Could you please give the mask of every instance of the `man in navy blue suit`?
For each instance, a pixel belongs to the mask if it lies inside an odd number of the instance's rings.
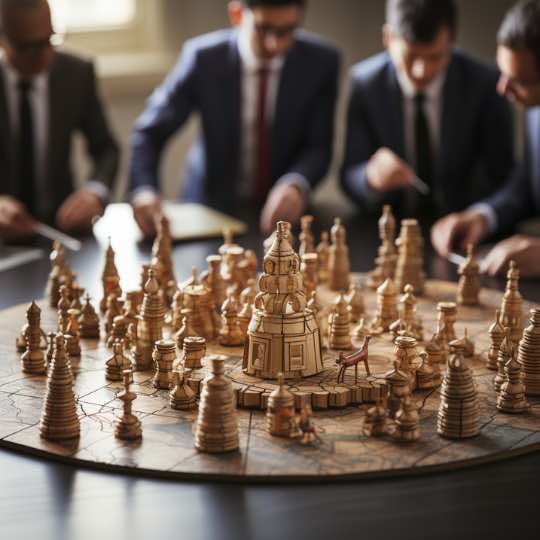
[[[457,7],[454,0],[388,0],[383,36],[385,51],[352,67],[345,154],[341,175],[342,188],[364,211],[378,213],[383,204],[391,204],[399,215],[443,215],[451,211],[461,210],[502,184],[513,164],[512,114],[509,105],[496,93],[497,69],[481,63],[454,47],[457,30]],[[429,185],[430,195],[422,195],[411,186],[418,178]]]
[[[261,229],[267,233],[278,219],[297,221],[304,210],[311,190],[326,174],[332,155],[334,115],[339,67],[339,55],[336,49],[315,36],[299,30],[305,9],[305,0],[246,0],[230,2],[228,8],[233,29],[215,32],[186,42],[177,64],[164,83],[154,92],[136,125],[132,141],[132,158],[129,189],[135,217],[143,232],[148,235],[154,233],[154,218],[160,211],[158,167],[162,151],[167,141],[186,121],[193,112],[201,117],[201,135],[189,154],[185,168],[184,200],[199,202],[234,213],[244,204],[261,205]]]
[[[513,259],[518,263],[522,276],[540,277],[540,238],[518,235],[511,236],[511,231],[518,222],[540,214],[540,0],[534,0],[518,4],[509,11],[500,28],[498,38],[497,61],[502,74],[498,86],[499,92],[512,101],[527,109],[525,148],[523,160],[515,169],[505,185],[497,193],[463,212],[450,214],[435,224],[432,230],[432,242],[439,253],[446,256],[454,247],[463,247],[468,243],[477,243],[494,233],[510,235],[494,247],[483,261],[482,270],[491,275],[504,272],[509,261]]]

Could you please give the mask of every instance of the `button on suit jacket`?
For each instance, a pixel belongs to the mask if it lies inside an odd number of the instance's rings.
[[[238,203],[239,183],[241,171],[241,63],[238,50],[238,33],[234,30],[224,30],[193,39],[186,43],[175,67],[165,81],[149,99],[146,109],[137,122],[132,140],[132,157],[129,189],[133,191],[143,186],[159,187],[158,171],[161,153],[167,141],[186,121],[192,113],[199,113],[201,122],[201,134],[191,149],[184,168],[184,200],[203,203],[233,212]],[[324,176],[331,161],[333,138],[334,115],[339,67],[339,56],[336,50],[317,37],[304,32],[298,32],[293,46],[286,55],[281,74],[271,135],[271,178],[273,183],[287,173],[298,173],[304,176],[313,188]]]

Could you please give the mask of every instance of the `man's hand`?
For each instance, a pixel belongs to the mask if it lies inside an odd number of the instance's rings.
[[[74,192],[63,202],[58,211],[56,217],[57,226],[62,230],[66,232],[87,232],[91,230],[95,218],[101,216],[104,211],[104,205],[102,201],[96,194],[89,190],[83,188]]]
[[[481,271],[491,276],[505,273],[509,263],[512,259],[516,262],[522,277],[540,277],[540,238],[527,236],[518,235],[506,239],[500,242],[492,249],[481,263]]]
[[[370,159],[366,169],[367,179],[370,186],[375,190],[379,192],[385,192],[410,185],[415,173],[412,168],[388,148],[380,148]]]
[[[304,212],[306,205],[302,191],[297,186],[289,184],[277,184],[270,192],[262,211],[260,221],[260,227],[263,234],[268,234],[274,230],[277,221],[288,221],[292,224],[296,223]]]
[[[21,202],[14,198],[9,196],[0,196],[0,237],[8,239],[14,239],[31,236],[32,235],[35,222],[34,218],[28,213],[25,207]]]
[[[476,245],[485,237],[488,231],[488,221],[484,214],[476,211],[464,211],[466,212],[449,214],[435,223],[431,230],[431,240],[434,247],[440,255],[446,257],[452,250],[457,248],[465,251],[469,243]]]
[[[144,192],[134,197],[131,203],[132,204],[134,217],[139,227],[146,238],[150,238],[156,235],[156,223],[162,214],[161,200],[158,195],[150,192]]]

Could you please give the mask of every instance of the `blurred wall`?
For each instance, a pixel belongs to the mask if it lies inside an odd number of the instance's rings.
[[[335,158],[332,172],[317,193],[317,200],[334,201],[341,198],[335,176],[341,153],[341,144],[344,128],[344,113],[347,91],[347,73],[350,65],[381,50],[381,28],[384,18],[384,0],[310,0],[305,25],[307,29],[324,35],[338,45],[344,53],[343,80],[337,118],[337,133]],[[161,18],[164,27],[163,46],[170,55],[165,67],[172,64],[185,39],[228,25],[225,0],[161,0]],[[458,45],[491,63],[494,57],[496,31],[506,10],[513,4],[513,0],[458,0],[461,12]],[[133,123],[143,108],[145,100],[152,84],[129,85],[129,91],[122,91],[121,85],[112,85],[106,76],[102,82],[103,91],[107,97],[111,121],[124,149],[123,163],[119,183],[117,197],[121,196],[125,187],[129,154],[129,136]],[[186,151],[196,132],[196,120],[192,119],[187,129],[168,146],[162,168],[162,188],[167,196],[173,197],[179,190],[181,164]]]

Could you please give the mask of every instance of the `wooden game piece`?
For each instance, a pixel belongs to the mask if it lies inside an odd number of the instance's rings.
[[[206,340],[202,337],[197,336],[193,337],[188,336],[183,341],[183,364],[185,369],[196,370],[202,368],[202,359],[206,353]]]
[[[84,288],[78,287],[80,286],[75,286],[72,290],[72,299],[70,307],[79,311],[79,312],[82,311],[82,304],[81,299],[85,291]]]
[[[28,308],[26,313],[28,325],[26,333],[26,349],[21,358],[22,370],[25,373],[39,375],[46,373],[47,367],[45,356],[41,348],[41,310],[37,304],[33,301]]]
[[[438,319],[442,333],[441,337],[446,347],[448,347],[451,342],[456,340],[457,338],[454,327],[457,317],[458,310],[456,302],[439,302],[437,305]]]
[[[238,314],[237,320],[244,338],[247,336],[247,332],[249,324],[251,320],[253,312],[253,303],[245,302],[242,308]]]
[[[395,285],[399,293],[403,292],[406,285],[411,283],[416,294],[423,295],[426,277],[423,268],[423,247],[424,243],[418,221],[414,219],[407,219],[402,221],[400,235],[396,242],[398,249],[398,255],[395,274]]]
[[[479,304],[479,296],[481,288],[479,266],[474,257],[474,246],[470,242],[467,246],[467,259],[459,266],[458,273],[460,277],[458,282],[457,303],[461,305],[475,306]]]
[[[317,432],[316,428],[312,422],[312,410],[309,405],[305,404],[301,409],[301,413],[298,420],[298,430],[300,434],[300,443],[304,445],[310,445],[321,440]]]
[[[301,232],[299,236],[300,244],[298,251],[298,254],[301,259],[305,254],[315,253],[314,238],[313,234],[311,230],[312,224],[314,220],[313,216],[309,215],[305,215],[300,218]]]
[[[153,386],[158,389],[169,390],[172,385],[172,381],[173,365],[176,360],[176,343],[171,339],[164,339],[156,342],[153,354],[153,358],[155,370],[155,374],[153,380]]]
[[[307,253],[302,256],[301,269],[303,283],[306,296],[310,297],[312,292],[317,289],[318,281],[318,257],[316,253]]]
[[[53,331],[47,334],[48,342],[48,344],[46,356],[46,363],[47,367],[51,364],[54,354],[55,341],[56,335]]]
[[[151,369],[152,365],[152,356],[155,343],[163,338],[163,330],[165,309],[159,293],[159,287],[153,269],[149,269],[149,278],[145,285],[145,292],[143,302],[140,311],[139,321],[137,327],[137,347],[139,354],[137,369],[143,371]]]
[[[416,402],[408,395],[405,395],[401,401],[400,407],[395,416],[395,429],[392,434],[393,439],[402,442],[413,442],[419,440],[421,435],[419,408]]]
[[[107,305],[105,313],[105,320],[104,324],[105,332],[107,338],[111,335],[113,327],[114,319],[122,314],[122,308],[117,297],[113,294],[110,294],[107,300]]]
[[[124,315],[117,315],[113,320],[112,328],[109,336],[105,345],[109,348],[111,348],[116,340],[123,340],[125,349],[128,350],[131,348],[131,340],[128,334],[128,321]]]
[[[439,366],[439,370],[441,365],[446,365],[447,359],[447,353],[437,333],[435,333],[431,340],[425,345],[425,351],[429,357],[429,361],[430,365],[435,366]]]
[[[283,372],[285,379],[310,376],[322,371],[321,337],[314,313],[306,308],[306,298],[301,286],[300,263],[298,255],[294,252],[289,242],[289,223],[279,222],[271,249],[264,255],[263,274],[259,280],[260,293],[256,296],[254,313],[248,331],[248,338],[244,351],[243,366],[247,374],[265,378],[275,379],[279,373]]]
[[[84,339],[99,339],[100,333],[100,323],[99,318],[95,310],[90,301],[90,297],[87,293],[85,297],[85,302],[82,308],[79,318],[79,329],[80,337]]]
[[[168,218],[162,213],[157,224],[157,233],[152,248],[152,258],[151,263],[156,273],[156,278],[162,290],[166,290],[170,282],[176,283],[176,279],[174,273],[174,267],[172,259],[172,241],[170,231],[170,224]]]
[[[497,370],[497,360],[500,346],[505,336],[505,330],[501,323],[501,311],[497,309],[496,314],[495,322],[490,326],[488,331],[490,336],[490,346],[487,357],[486,367],[491,370]]]
[[[410,387],[411,391],[414,391],[416,387],[416,376],[418,353],[416,348],[417,344],[416,339],[406,336],[399,336],[394,340],[395,346],[394,353],[402,371],[408,374]]]
[[[223,261],[222,255],[209,255],[206,260],[208,264],[208,268],[204,275],[201,275],[201,281],[210,291],[215,306],[221,306],[226,298],[226,285],[221,274],[221,268]]]
[[[519,270],[515,261],[511,261],[507,275],[507,283],[506,288],[501,305],[502,326],[511,328],[511,340],[517,345],[521,338],[523,330],[522,319],[522,306],[523,302],[522,297],[519,291]]]
[[[65,334],[69,321],[69,316],[68,311],[71,307],[70,293],[67,285],[62,285],[60,288],[60,299],[57,306],[59,331]]]
[[[72,364],[74,359],[80,358],[81,354],[80,337],[78,319],[80,313],[78,310],[70,308],[68,311],[69,319],[65,334],[66,344],[66,351]]]
[[[181,374],[178,370],[174,372],[173,381],[174,386],[169,395],[169,402],[172,409],[179,410],[192,410],[197,408],[196,394],[192,389],[187,382],[189,379],[191,374],[191,370],[185,368]]]
[[[195,446],[197,450],[207,453],[222,453],[237,450],[239,446],[239,435],[237,421],[235,398],[231,381],[224,373],[224,366],[225,356],[215,356],[211,358],[212,373],[204,381],[199,404],[198,415],[195,430]]]
[[[55,240],[53,243],[53,249],[50,255],[51,267],[51,271],[48,277],[46,288],[46,297],[48,298],[50,307],[57,307],[60,297],[60,287],[62,283],[64,274],[67,267],[65,259],[65,252],[61,243]]]
[[[504,367],[513,355],[515,345],[511,338],[512,329],[509,327],[505,327],[505,334],[500,346],[497,358],[497,373],[493,381],[495,391],[499,393],[502,386],[506,379],[506,375]]]
[[[389,330],[393,333],[394,337],[401,335],[412,337],[419,341],[423,341],[423,326],[420,318],[416,312],[418,302],[414,294],[413,285],[407,284],[404,289],[404,293],[400,298],[401,313],[399,318],[390,325]]]
[[[346,232],[340,218],[335,218],[334,224],[331,230],[331,235],[332,243],[329,248],[328,268],[329,272],[329,286],[332,291],[344,291],[348,290],[350,282],[350,268],[348,248],[346,242]]]
[[[464,356],[466,358],[470,358],[474,357],[475,351],[475,345],[471,338],[469,337],[468,330],[466,327],[464,330],[464,335],[462,339]]]
[[[329,234],[326,230],[321,233],[321,239],[320,243],[316,246],[316,251],[318,258],[318,281],[321,283],[328,283],[330,274],[328,265],[329,261]]]
[[[269,395],[268,404],[266,415],[267,421],[267,430],[271,435],[279,437],[290,437],[294,432],[296,427],[295,422],[295,415],[294,396],[284,385],[284,378],[282,372],[278,376],[278,387]]]
[[[440,392],[441,400],[438,413],[437,432],[441,437],[452,439],[463,439],[476,436],[480,431],[480,425],[478,397],[472,374],[463,355],[462,347],[457,341],[450,342],[451,352]]]
[[[408,372],[402,370],[400,366],[400,362],[396,360],[394,363],[394,368],[386,373],[384,377],[388,387],[388,399],[387,397],[388,414],[390,418],[394,418],[401,404],[401,399],[405,396],[411,394],[410,377]]]
[[[222,266],[222,276],[228,286],[236,286],[237,295],[244,289],[247,281],[247,269],[245,261],[245,252],[243,248],[239,246],[235,246],[228,249],[225,256],[225,260]]]
[[[248,280],[252,279],[256,281],[258,273],[259,262],[258,261],[257,255],[255,251],[251,249],[246,249],[244,254],[245,258],[246,268],[246,276]]]
[[[102,314],[106,311],[108,299],[111,294],[118,298],[122,296],[122,291],[120,287],[120,279],[115,260],[115,253],[112,247],[111,240],[109,237],[109,244],[105,254],[105,262],[102,274],[102,281],[103,295],[100,304],[100,310]]]
[[[379,437],[388,434],[389,430],[389,424],[388,419],[389,417],[387,405],[387,397],[376,400],[376,405],[368,409],[366,413],[366,417],[363,430],[365,435],[368,436]]]
[[[436,388],[441,385],[441,374],[439,364],[432,364],[429,354],[426,352],[421,352],[419,355],[421,359],[420,365],[416,371],[416,387],[421,390]]]
[[[238,319],[238,309],[237,302],[234,296],[231,294],[223,304],[221,309],[222,317],[222,325],[219,334],[219,344],[226,346],[239,346],[244,343],[245,337],[240,326]]]
[[[137,318],[138,314],[139,300],[139,295],[138,291],[130,291],[126,293],[126,299],[123,308],[123,315],[126,321],[126,326],[128,327],[132,324],[137,324],[138,320]]]
[[[516,414],[525,412],[530,406],[525,397],[525,386],[523,383],[522,365],[517,361],[517,350],[514,346],[510,358],[506,363],[504,367],[505,375],[505,380],[501,386],[497,401],[497,409],[502,412]]]
[[[357,323],[365,312],[365,306],[361,288],[359,284],[352,284],[349,290],[349,293],[346,298],[348,303],[348,307],[350,319],[350,322]]]
[[[182,290],[178,289],[175,294],[173,299],[172,308],[172,316],[171,323],[172,329],[176,332],[181,328],[184,316],[182,313],[184,306],[183,301],[184,295]]]
[[[133,401],[137,398],[137,394],[130,391],[130,386],[132,382],[133,373],[132,369],[125,369],[122,373],[122,377],[124,385],[124,390],[118,395],[118,399],[122,400],[123,404],[123,415],[115,423],[115,437],[121,440],[128,441],[136,441],[142,438],[142,423],[132,411]]]
[[[371,336],[370,332],[365,323],[365,319],[361,318],[358,323],[354,328],[352,333],[353,337],[354,338],[358,340],[364,339],[367,336]]]
[[[329,316],[328,322],[329,330],[329,348],[337,350],[347,350],[352,349],[352,344],[350,332],[349,316],[348,305],[344,294],[340,294],[336,299],[332,311]]]
[[[130,359],[125,355],[124,344],[122,340],[118,339],[113,343],[113,352],[106,362],[106,367],[105,378],[110,381],[120,381],[124,378],[122,374],[124,370],[131,369],[132,365]]]
[[[367,377],[371,375],[368,361],[369,355],[369,342],[372,336],[368,335],[364,339],[363,343],[360,349],[353,353],[347,356],[345,356],[343,352],[340,353],[338,359],[336,359],[336,364],[340,366],[337,377],[337,383],[343,383],[347,368],[354,366],[355,370],[355,375],[354,384],[358,385],[358,363],[363,362]]]
[[[234,236],[231,230],[227,228],[222,230],[223,238],[223,243],[220,247],[218,251],[221,256],[225,256],[229,249],[233,247],[239,247],[234,242]]]
[[[530,311],[529,325],[524,331],[522,339],[519,344],[518,357],[518,361],[523,367],[524,382],[526,391],[526,395],[535,396],[540,396],[540,308],[535,308]]]
[[[192,317],[191,322],[196,333],[210,341],[218,333],[214,327],[214,321],[213,312],[215,308],[213,298],[209,289],[198,281],[183,288],[184,297],[183,302],[186,309],[190,309]]]
[[[73,387],[73,376],[65,348],[65,340],[62,334],[57,334],[55,344],[53,358],[48,371],[46,392],[39,427],[41,437],[51,441],[75,439],[80,436],[80,423],[77,414],[77,407]]]
[[[185,308],[181,310],[182,318],[182,324],[180,328],[174,337],[177,343],[177,348],[182,349],[184,340],[188,337],[197,337],[198,335],[194,327],[193,321],[194,317],[194,312],[190,309]]]
[[[376,302],[376,314],[374,319],[370,325],[370,331],[375,334],[383,333],[388,331],[391,323],[395,321],[398,317],[396,289],[392,280],[389,278],[377,289]]]
[[[392,213],[391,205],[384,205],[382,215],[378,222],[379,234],[381,245],[378,250],[378,255],[375,261],[375,269],[368,274],[367,284],[371,289],[376,290],[387,278],[394,279],[397,260],[397,251],[395,245],[395,241],[396,221]]]

